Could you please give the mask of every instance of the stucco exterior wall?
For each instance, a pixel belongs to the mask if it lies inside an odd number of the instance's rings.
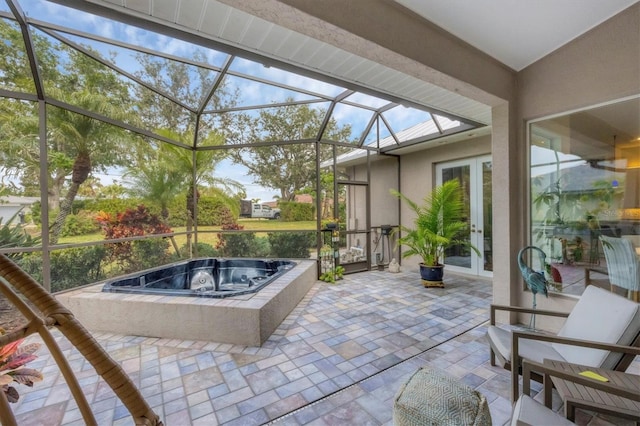
[[[383,263],[387,263],[393,258],[399,259],[399,252],[396,246],[395,235],[385,239],[384,253],[382,253],[382,245],[380,239],[380,225],[391,225],[395,227],[399,224],[398,200],[388,192],[392,188],[398,188],[399,172],[399,158],[390,156],[372,161],[369,187],[371,200],[370,221],[372,242],[370,247],[372,264],[376,263],[376,253],[384,254]],[[351,173],[359,180],[366,180],[367,175],[366,164],[351,167]],[[348,196],[355,197],[357,204],[365,205],[362,193],[351,192]]]
[[[526,143],[527,121],[611,101],[625,97],[640,94],[640,3],[637,3],[619,14],[518,73],[518,143],[522,152],[526,152]],[[538,308],[566,310],[570,309],[575,302],[575,297],[555,294],[547,299],[538,297]],[[519,288],[518,303],[527,306],[531,305],[531,293]]]
[[[428,195],[435,184],[436,175],[435,170],[437,164],[449,161],[480,156],[491,153],[491,136],[484,136],[465,141],[402,156],[400,160],[400,192],[414,201],[418,202]],[[414,215],[403,202],[401,208],[401,224],[410,227],[414,219]],[[418,270],[419,258],[413,257],[402,260],[403,267]],[[378,207],[372,205],[374,211]]]
[[[519,106],[521,122],[532,119],[585,107],[640,93],[640,3],[637,3],[619,14],[521,71],[517,77]]]
[[[372,163],[372,169],[370,187],[372,201],[375,201],[375,206],[372,202],[371,217],[371,223],[372,227],[377,227],[384,224],[397,225],[399,222],[399,218],[397,206],[398,204],[397,199],[388,192],[392,188],[398,188],[398,175],[399,158],[389,158],[384,160]]]

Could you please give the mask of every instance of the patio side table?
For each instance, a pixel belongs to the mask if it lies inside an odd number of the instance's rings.
[[[582,385],[557,377],[551,376],[552,381],[565,405],[565,417],[571,421],[575,421],[575,409],[579,408],[610,415],[634,420],[636,424],[640,424],[640,401],[636,401]],[[579,365],[566,362],[544,359],[544,365],[560,370],[578,374],[584,371],[591,371],[609,379],[609,383],[624,387],[640,395],[640,376],[628,373]]]

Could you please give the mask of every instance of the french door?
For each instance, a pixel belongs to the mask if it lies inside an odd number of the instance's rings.
[[[492,202],[491,183],[492,169],[490,156],[485,156],[439,164],[436,168],[436,180],[438,185],[453,179],[459,179],[463,192],[463,200],[465,204],[465,219],[469,225],[469,235],[464,237],[479,250],[480,256],[469,248],[462,245],[454,246],[446,251],[444,262],[448,270],[457,271],[475,275],[491,277],[493,269],[492,256]]]

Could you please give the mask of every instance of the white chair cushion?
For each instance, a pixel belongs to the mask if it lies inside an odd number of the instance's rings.
[[[542,363],[545,358],[555,360],[564,361],[564,358],[554,349],[550,343],[540,341],[524,339],[519,339],[519,353],[521,357],[537,362]],[[503,357],[509,361],[511,358],[512,336],[510,331],[494,326],[490,326],[487,331],[489,339],[493,342],[494,349]]]
[[[560,426],[575,425],[565,418],[554,412],[542,404],[537,402],[527,395],[520,395],[520,396],[514,408],[512,416],[511,426],[522,426],[549,425]]]
[[[630,345],[640,331],[640,304],[597,287],[591,285],[586,287],[580,299],[571,312],[564,325],[558,333],[559,336],[623,345]],[[553,343],[552,346],[563,358],[569,362],[595,367],[613,369],[622,356],[620,353],[611,352],[583,347]]]

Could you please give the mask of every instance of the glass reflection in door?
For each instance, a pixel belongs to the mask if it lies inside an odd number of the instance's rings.
[[[493,265],[492,260],[492,226],[491,179],[492,175],[491,160],[489,156],[468,159],[442,164],[437,167],[437,178],[438,184],[454,179],[459,180],[462,189],[464,208],[464,220],[468,222],[470,233],[462,237],[475,246],[482,253],[479,257],[474,251],[463,245],[454,246],[446,251],[444,263],[450,270],[485,276],[492,276]]]

